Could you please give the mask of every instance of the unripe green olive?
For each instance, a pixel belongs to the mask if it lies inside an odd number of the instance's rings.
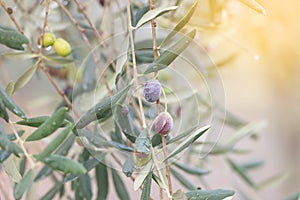
[[[137,167],[141,167],[145,165],[149,162],[151,158],[151,154],[149,152],[149,154],[141,152],[139,152],[135,151],[134,154],[134,162]]]
[[[48,32],[44,33],[44,35],[42,41],[42,46],[44,47],[48,47],[53,45],[56,39],[54,34],[49,32]]]
[[[65,40],[61,38],[60,38],[55,41],[53,46],[56,53],[61,56],[64,57],[68,56],[71,52],[71,47],[69,43]]]

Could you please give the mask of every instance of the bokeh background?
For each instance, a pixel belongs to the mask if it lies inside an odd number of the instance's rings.
[[[283,171],[289,174],[288,178],[278,186],[260,191],[254,192],[253,199],[283,199],[289,194],[300,189],[300,184],[300,131],[299,127],[300,111],[299,103],[300,97],[300,39],[299,12],[300,2],[296,0],[283,1],[279,0],[257,0],[266,10],[266,15],[261,15],[237,1],[230,2],[227,6],[227,12],[223,22],[225,26],[212,34],[204,32],[203,37],[214,37],[209,39],[217,41],[208,53],[215,62],[233,53],[237,53],[236,59],[219,68],[226,94],[226,108],[246,120],[251,121],[266,119],[268,124],[260,133],[260,141],[242,144],[253,149],[253,158],[265,158],[266,166],[251,174],[258,180],[262,179],[272,173]],[[224,182],[219,180],[224,174],[215,175],[213,185],[223,186]],[[228,178],[227,185],[232,176],[227,174]],[[217,169],[220,163],[216,163]],[[193,20],[197,21],[196,16]],[[235,183],[239,185],[240,181]],[[203,7],[203,4],[198,6]]]

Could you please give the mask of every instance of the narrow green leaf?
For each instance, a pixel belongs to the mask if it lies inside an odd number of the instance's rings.
[[[170,11],[177,9],[177,6],[171,6],[169,7],[162,7],[151,10],[150,9],[147,13],[146,12],[143,16],[138,22],[136,26],[134,28],[136,29],[140,27],[144,24],[148,22],[153,19],[154,19],[163,14]]]
[[[153,174],[152,171],[150,171],[145,180],[145,181],[142,192],[141,197],[140,199],[143,200],[150,200],[151,189],[152,175]]]
[[[75,189],[76,196],[79,196],[81,200],[82,199],[91,200],[92,198],[92,191],[91,180],[88,174],[84,174],[78,178],[76,182],[78,186],[76,190]]]
[[[122,103],[121,101],[116,104],[115,103],[115,107],[113,113],[116,129],[117,131],[119,128],[119,131],[125,134],[125,135],[131,142],[135,142],[135,136],[139,133],[136,133],[135,125],[134,125],[132,116],[128,113],[129,114],[124,114],[122,110],[123,110],[123,101]],[[134,137],[134,141],[133,140]]]
[[[66,116],[68,109],[69,108],[63,107],[58,110],[48,119],[36,130],[28,137],[27,137],[26,141],[33,141],[42,139],[50,135],[58,129],[62,124]]]
[[[129,200],[130,198],[124,183],[123,182],[116,170],[112,169],[111,169],[113,181],[114,183],[115,189],[119,198],[123,200]]]
[[[66,156],[73,145],[75,140],[75,136],[73,134],[69,136],[63,143],[55,152],[55,154],[59,155]],[[50,175],[53,171],[49,166],[45,165],[38,173],[35,178],[34,181],[36,182]]]
[[[165,44],[166,43],[178,32],[187,24],[193,15],[197,7],[198,1],[199,0],[196,0],[185,16],[182,18],[180,20],[172,30],[165,38],[160,45],[160,47],[163,47]]]
[[[16,155],[17,156],[19,156],[20,153],[23,153],[22,149],[15,143],[10,140],[8,136],[4,132],[0,131],[0,146],[2,149],[3,150],[7,151]]]
[[[27,159],[27,157],[25,156],[21,159],[19,167],[19,172],[21,175],[22,177],[24,175],[26,167]]]
[[[63,186],[63,185],[59,183],[60,184],[55,184],[50,190],[46,192],[44,196],[41,197],[41,200],[50,200],[54,199],[55,195],[60,191]]]
[[[127,53],[129,46],[129,36],[126,36],[124,40],[121,45],[120,50],[120,52],[118,58],[116,62],[116,71],[115,73],[116,75],[120,73],[127,60]]]
[[[128,177],[130,177],[132,174],[135,168],[135,166],[134,159],[132,155],[130,155],[126,160],[124,164],[123,165],[122,170],[124,174]]]
[[[1,98],[3,102],[7,109],[8,109],[16,115],[22,118],[26,118],[26,116],[24,112],[19,108],[11,98],[0,85],[0,100]]]
[[[254,134],[254,132],[262,128],[266,125],[266,122],[264,121],[259,121],[261,122],[251,123],[250,123],[241,128],[233,135],[224,142],[220,142],[225,146],[229,146],[232,147],[242,139],[248,136],[250,136]]]
[[[0,117],[4,119],[7,123],[9,122],[9,118],[8,113],[7,114],[6,108],[1,98],[0,101]]]
[[[187,200],[187,198],[184,192],[182,192],[184,191],[180,189],[178,190],[174,193],[173,192],[172,198],[173,196],[173,200]]]
[[[14,160],[13,161],[12,157],[10,157],[6,159],[2,164],[2,166],[5,172],[8,176],[12,182],[19,183],[21,181],[22,177],[19,172],[16,166],[16,164]]]
[[[159,187],[159,188],[164,189],[164,184],[163,186],[162,182],[158,176],[156,176],[153,172],[152,177],[152,179],[156,182]]]
[[[168,159],[176,155],[181,152],[185,149],[195,141],[207,131],[210,127],[210,125],[206,125],[208,126],[205,126],[197,130],[191,135],[186,139],[179,144],[169,155],[167,159]]]
[[[227,159],[227,161],[231,167],[245,182],[250,186],[254,188],[256,188],[256,185],[255,184],[248,175],[247,175],[245,170],[236,164],[236,163],[229,159]]]
[[[289,174],[287,173],[279,173],[277,174],[276,174],[257,184],[257,188],[260,190],[261,190],[272,187],[274,188],[277,187],[285,182],[289,176]]]
[[[24,87],[32,78],[38,68],[38,66],[36,62],[35,64],[28,69],[19,77],[15,83],[14,91],[15,91]]]
[[[163,52],[153,63],[149,65],[144,73],[145,74],[156,72],[163,69],[167,67],[184,51],[189,45],[193,40],[196,34],[196,30],[194,28],[192,31],[187,34],[182,36],[181,39],[178,40],[178,42]]]
[[[44,122],[50,118],[49,116],[38,116],[40,117],[28,118],[27,119],[16,122],[16,124],[21,125],[33,127],[37,127],[41,126]],[[64,127],[68,126],[70,122],[66,120],[64,120],[60,127]]]
[[[254,0],[238,0],[249,7],[254,10],[264,15],[266,15],[266,11],[264,7],[259,4],[259,3]]]
[[[196,188],[192,183],[181,174],[177,172],[177,171],[170,167],[170,171],[179,182],[185,187],[190,190],[195,190]]]
[[[15,133],[11,133],[7,135],[8,139],[12,141],[16,140],[16,136]],[[22,137],[22,135],[26,132],[24,130],[21,130],[17,131],[18,136],[21,137]]]
[[[252,161],[249,161],[239,165],[240,167],[245,169],[246,170],[256,169],[257,168],[263,165],[264,163],[264,161],[262,160],[256,160]]]
[[[106,154],[105,153],[101,153],[100,152],[101,156],[97,155],[97,157],[83,162],[83,165],[87,172],[87,173],[96,167],[100,162],[100,160],[104,159],[104,158]],[[67,175],[64,179],[63,181],[64,183],[75,180],[77,178],[83,175],[81,174],[70,174],[72,175]]]
[[[96,179],[98,188],[97,195],[97,200],[106,200],[107,198],[109,188],[108,177],[108,172],[107,168],[103,163],[99,163],[96,167]]]
[[[170,144],[180,141],[182,139],[187,137],[193,133],[194,133],[194,132],[198,127],[197,125],[177,135],[176,137],[172,138],[165,143]]]
[[[45,149],[36,157],[37,160],[41,160],[48,156],[58,148],[65,140],[70,132],[73,128],[73,127],[74,126],[70,125],[64,129],[57,137],[53,139],[53,141],[49,143]]]
[[[287,197],[285,200],[299,200],[300,198],[300,191],[298,191],[294,193]]]
[[[43,160],[44,163],[53,169],[56,170],[66,173],[75,174],[83,174],[87,172],[83,165],[74,160],[71,160],[65,157],[58,155],[50,155]]]
[[[197,190],[191,191],[186,193],[188,200],[195,200],[193,199],[202,200],[222,200],[228,197],[234,196],[235,192],[231,190],[226,190],[218,189],[216,190]]]
[[[27,190],[28,190],[31,185],[32,185],[33,181],[33,170],[31,170],[33,169],[29,170],[19,183],[17,184],[14,190],[14,195],[15,199],[21,199],[21,198],[25,192]]]
[[[18,50],[24,50],[23,44],[28,44],[29,42],[29,40],[23,35],[16,30],[1,26],[0,27],[0,43],[7,46],[7,47]]]
[[[54,65],[61,65],[73,63],[75,61],[74,59],[64,58],[59,57],[56,55],[46,55],[48,56],[43,56],[43,59],[48,63]]]
[[[149,6],[147,6],[149,5],[145,6],[141,8],[137,11],[135,15],[133,15],[132,20],[132,26],[136,26],[136,25],[140,19],[144,16],[145,13],[149,11]]]
[[[26,52],[13,52],[11,53],[6,53],[2,54],[4,57],[15,60],[25,60],[38,57],[40,55]]]
[[[1,164],[7,159],[8,159],[11,154],[10,152],[4,150],[0,150],[0,164]]]
[[[10,81],[7,86],[6,85],[5,92],[10,96],[12,96],[14,92],[15,88],[15,83],[12,81]]]
[[[134,190],[136,191],[141,187],[147,176],[152,170],[152,166],[153,164],[152,162],[148,162],[142,169],[143,170],[139,171],[135,179],[134,184]]]
[[[96,120],[103,120],[107,119],[112,116],[112,112],[111,108],[113,104],[114,105],[119,101],[120,101],[125,98],[127,93],[131,87],[132,85],[132,83],[131,82],[128,86],[123,89],[111,97],[106,97],[104,98],[98,103],[86,112],[80,119],[77,123],[76,126],[77,129],[81,129],[83,128],[92,122]]]
[[[199,176],[204,175],[210,173],[208,172],[210,171],[199,168],[193,168],[189,166],[176,162],[174,162],[173,165],[186,172],[190,174],[197,175],[201,175]]]
[[[149,153],[150,151],[150,140],[148,136],[148,129],[146,129],[148,128],[144,129],[136,139],[134,146],[137,151],[140,152],[145,153]]]

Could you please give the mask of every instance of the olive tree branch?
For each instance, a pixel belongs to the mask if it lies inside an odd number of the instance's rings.
[[[133,36],[133,29],[131,21],[131,17],[130,2],[129,0],[126,0],[127,9],[128,27],[130,40],[130,44],[132,53],[133,71],[133,75],[135,84],[135,87],[138,88],[139,83],[138,82],[137,65],[136,63],[135,50]],[[141,113],[142,124],[142,128],[145,129],[146,127],[146,122],[143,108],[140,91],[137,89],[137,95],[139,104],[139,108]]]

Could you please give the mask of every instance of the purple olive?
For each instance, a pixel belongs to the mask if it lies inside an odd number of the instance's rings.
[[[157,102],[155,101],[159,100],[161,92],[161,85],[159,81],[155,79],[150,79],[152,80],[149,80],[145,83],[143,93],[146,100],[146,101],[151,102]]]
[[[161,135],[167,135],[173,127],[173,119],[171,115],[167,112],[161,112],[156,118],[153,124],[152,129],[155,132]]]
[[[103,6],[104,6],[105,2],[105,0],[99,0],[100,5]]]

